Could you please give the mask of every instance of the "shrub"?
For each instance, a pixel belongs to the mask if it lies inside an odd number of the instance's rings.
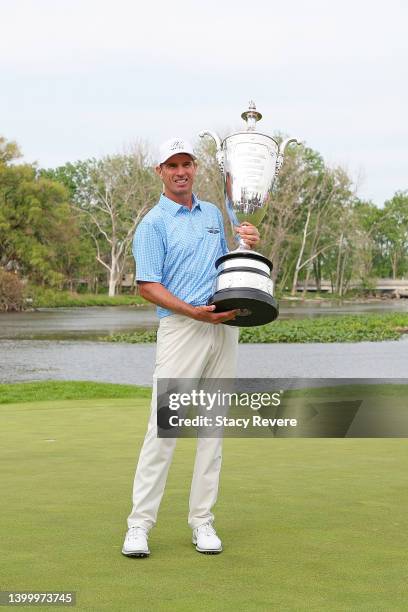
[[[15,273],[8,272],[1,268],[0,269],[0,311],[17,311],[22,310],[24,303],[24,286],[22,282]]]

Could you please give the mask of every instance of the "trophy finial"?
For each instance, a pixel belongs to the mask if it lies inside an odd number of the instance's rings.
[[[240,115],[247,123],[247,131],[254,131],[256,127],[256,122],[262,120],[262,114],[256,110],[256,106],[254,101],[250,99],[247,110]]]

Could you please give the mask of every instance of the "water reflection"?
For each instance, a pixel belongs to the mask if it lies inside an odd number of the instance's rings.
[[[81,341],[50,342],[46,341],[15,340],[0,340],[0,383],[48,380],[76,380],[151,385],[154,363],[155,346],[151,344],[108,343]],[[328,344],[240,344],[239,349],[238,376],[253,378],[271,377],[282,378],[289,377],[312,378],[405,378],[408,359],[408,342],[383,342],[375,343],[363,342],[359,343]]]
[[[157,327],[157,318],[153,307],[116,306],[118,307],[100,307],[41,309],[32,312],[14,313],[0,313],[0,338],[7,339],[14,339],[81,340],[95,340],[102,336],[108,335],[118,332],[129,332],[139,329],[151,329]],[[319,302],[305,302],[280,300],[280,319],[290,319],[311,318],[332,315],[396,312],[408,312],[408,300],[382,300],[358,303],[354,302],[342,302],[327,300]]]

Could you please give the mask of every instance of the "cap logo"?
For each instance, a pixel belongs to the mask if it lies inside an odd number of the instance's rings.
[[[170,149],[171,150],[181,149],[184,148],[184,142],[182,141],[174,141],[171,146]]]

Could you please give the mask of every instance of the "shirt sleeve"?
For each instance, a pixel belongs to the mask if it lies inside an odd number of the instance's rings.
[[[163,239],[157,228],[153,225],[143,220],[137,227],[134,237],[132,249],[136,265],[136,281],[161,282],[165,255],[165,247]]]
[[[219,220],[221,230],[220,235],[221,233],[221,239],[220,237],[221,242],[221,246],[222,252],[223,255],[228,253],[229,251],[225,235],[225,231],[224,227],[223,218],[221,211],[217,208],[217,212]]]

